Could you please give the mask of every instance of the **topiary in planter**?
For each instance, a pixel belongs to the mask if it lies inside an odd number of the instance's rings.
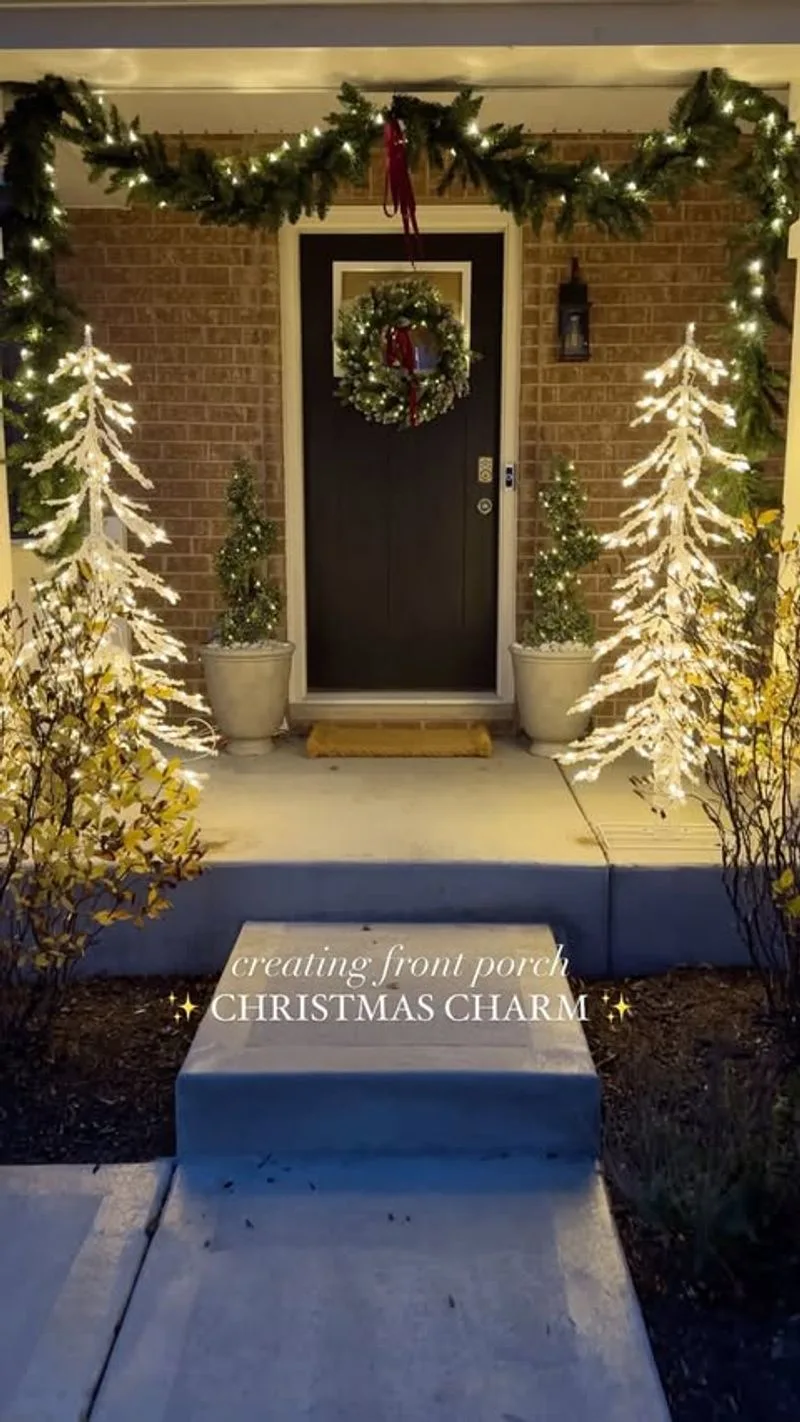
[[[253,468],[247,460],[236,460],[227,494],[229,532],[217,554],[215,564],[225,606],[212,639],[202,652],[209,699],[228,754],[256,756],[272,749],[273,739],[285,719],[293,644],[275,639],[276,624],[283,604],[280,590],[267,574],[266,561],[277,540],[277,526],[262,513],[257,496]]]
[[[600,537],[584,517],[586,496],[580,486],[573,462],[561,457],[554,462],[551,479],[538,493],[549,535],[549,543],[537,553],[530,575],[533,586],[533,613],[524,626],[522,640],[511,648],[521,726],[531,739],[531,751],[549,753],[556,752],[587,731],[589,716],[571,711],[576,701],[589,690],[593,675],[592,645],[596,629],[581,586],[581,570],[597,558],[601,545]]]

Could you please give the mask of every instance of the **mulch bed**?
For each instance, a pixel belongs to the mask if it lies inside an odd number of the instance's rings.
[[[800,1422],[800,1214],[774,1228],[725,1267],[697,1272],[692,1253],[683,1241],[644,1222],[631,1207],[630,1198],[616,1184],[606,1161],[615,1216],[675,1422]],[[742,1084],[759,1073],[772,1045],[760,985],[751,973],[686,968],[651,979],[629,980],[621,986],[633,1011],[622,1021],[608,1022],[603,1013],[591,1010],[607,987],[612,1005],[619,997],[621,983],[585,984],[590,993],[590,1020],[585,1024],[591,1049],[603,1081],[606,1136],[617,1141],[616,1159],[635,1149],[644,1102],[655,1102],[676,1124],[708,1117],[708,1096],[722,1061]]]
[[[3,1054],[0,1060],[0,1163],[83,1162],[101,1163],[145,1161],[174,1154],[174,1087],[177,1074],[214,989],[217,977],[183,978],[146,977],[133,979],[99,979],[71,984],[47,1038],[23,1051]],[[189,1015],[174,1012],[187,995],[201,1009]]]
[[[216,978],[151,978],[81,981],[70,986],[47,1041],[0,1058],[0,1163],[141,1161],[174,1154],[174,1082],[214,988]],[[800,1422],[800,1211],[790,1229],[763,1240],[733,1270],[697,1279],[683,1244],[643,1222],[612,1178],[611,1191],[616,1218],[675,1422]],[[709,1085],[721,1056],[733,1063],[740,1080],[755,1072],[771,1046],[758,984],[750,974],[691,969],[621,985],[633,1011],[624,1021],[608,1022],[599,1008],[604,984],[589,983],[590,1017],[586,1027],[594,1057],[603,1079],[607,1131],[623,1154],[634,1147],[644,1102],[656,1101],[678,1123],[707,1108]],[[175,1011],[187,995],[200,1009],[189,1017]],[[618,999],[621,984],[607,984],[611,1004]]]

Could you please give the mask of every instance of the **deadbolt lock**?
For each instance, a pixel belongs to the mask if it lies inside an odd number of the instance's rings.
[[[480,456],[478,460],[478,482],[488,484],[492,482],[494,470],[494,460],[492,456]]]

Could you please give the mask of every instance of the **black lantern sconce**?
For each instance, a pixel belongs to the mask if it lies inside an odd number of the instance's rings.
[[[558,355],[560,362],[587,361],[590,357],[590,331],[589,324],[590,306],[587,283],[581,279],[578,259],[573,257],[571,263],[571,271],[569,280],[561,283],[559,287],[558,318]]]

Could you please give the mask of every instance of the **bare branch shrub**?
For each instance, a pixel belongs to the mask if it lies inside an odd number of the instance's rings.
[[[749,959],[762,978],[771,1011],[800,1048],[800,696],[800,546],[797,538],[783,546],[773,620],[774,646],[771,657],[760,644],[736,666],[717,676],[711,688],[709,726],[712,751],[707,763],[703,808],[719,835],[725,885]]]

